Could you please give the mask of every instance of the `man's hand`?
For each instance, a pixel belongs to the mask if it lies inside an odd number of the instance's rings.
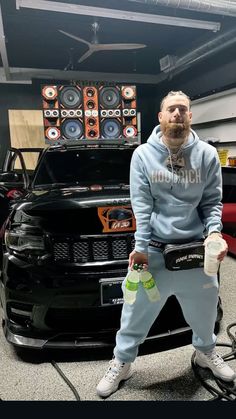
[[[134,264],[136,263],[138,264],[142,264],[146,265],[146,269],[148,265],[148,255],[149,254],[145,253],[138,252],[134,250],[130,253],[129,258],[129,268],[132,269]]]
[[[224,258],[227,254],[228,250],[228,246],[227,243],[222,237],[221,233],[220,233],[214,232],[216,233],[212,233],[205,239],[204,243],[204,247],[208,241],[213,240],[219,240],[223,241],[225,246],[224,248],[219,255],[217,259],[221,262],[222,262]]]

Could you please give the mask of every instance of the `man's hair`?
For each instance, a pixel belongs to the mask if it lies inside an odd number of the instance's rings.
[[[164,103],[167,98],[170,97],[178,95],[182,96],[188,99],[189,103],[189,108],[191,105],[191,100],[189,96],[180,90],[178,91],[173,91],[167,92],[169,93],[165,96],[163,98],[161,101],[160,106],[160,110],[164,109],[163,108]]]

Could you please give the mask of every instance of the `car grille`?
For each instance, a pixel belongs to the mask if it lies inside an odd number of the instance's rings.
[[[104,237],[104,235],[100,237],[89,237],[77,240],[71,238],[67,239],[63,238],[52,238],[54,262],[60,262],[81,263],[102,261],[121,260],[128,259],[130,253],[134,248],[134,238],[133,234],[127,234],[129,235],[115,237],[109,236]]]

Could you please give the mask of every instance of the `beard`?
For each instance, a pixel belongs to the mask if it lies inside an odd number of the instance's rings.
[[[189,136],[190,132],[190,122],[188,121],[176,123],[171,123],[163,121],[160,125],[161,126],[161,130],[165,138],[171,139],[175,139],[184,140]]]

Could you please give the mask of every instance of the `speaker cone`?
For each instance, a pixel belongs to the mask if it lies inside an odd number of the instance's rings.
[[[65,87],[61,90],[60,95],[60,100],[61,104],[67,108],[74,108],[79,107],[82,101],[82,96],[81,91],[74,87]]]
[[[60,130],[58,128],[54,127],[49,127],[48,129],[47,127],[46,133],[46,137],[50,140],[54,140],[54,141],[58,140],[58,139],[60,136]]]
[[[93,126],[96,125],[96,120],[93,118],[89,118],[87,122],[89,126]]]
[[[114,119],[104,119],[101,124],[101,128],[102,136],[105,138],[113,139],[118,138],[120,137],[122,128],[121,124],[118,120]]]
[[[98,134],[98,133],[95,129],[92,129],[88,130],[88,137],[91,138],[96,138]]]
[[[128,138],[135,137],[137,135],[137,131],[136,127],[135,127],[131,125],[127,125],[124,129],[123,131],[124,137],[130,137]]]
[[[122,97],[125,99],[130,100],[134,98],[135,98],[136,93],[135,88],[136,87],[131,86],[127,86],[122,88]]]
[[[94,88],[93,87],[89,87],[85,89],[85,93],[88,97],[92,98],[90,97],[94,97],[95,93],[96,93]]]
[[[42,94],[45,99],[48,100],[54,100],[57,96],[57,88],[54,86],[45,86],[42,90]]]
[[[96,106],[94,101],[93,100],[89,100],[86,104],[87,108],[91,110],[95,108],[95,106]]]
[[[63,122],[61,126],[61,127],[63,135],[68,139],[80,139],[83,133],[83,128],[82,124],[79,120],[73,119],[68,119],[64,121]]]
[[[118,89],[111,87],[105,87],[101,89],[99,97],[100,99],[100,105],[101,105],[105,108],[115,108],[119,105],[120,101],[120,93],[118,90]]]

